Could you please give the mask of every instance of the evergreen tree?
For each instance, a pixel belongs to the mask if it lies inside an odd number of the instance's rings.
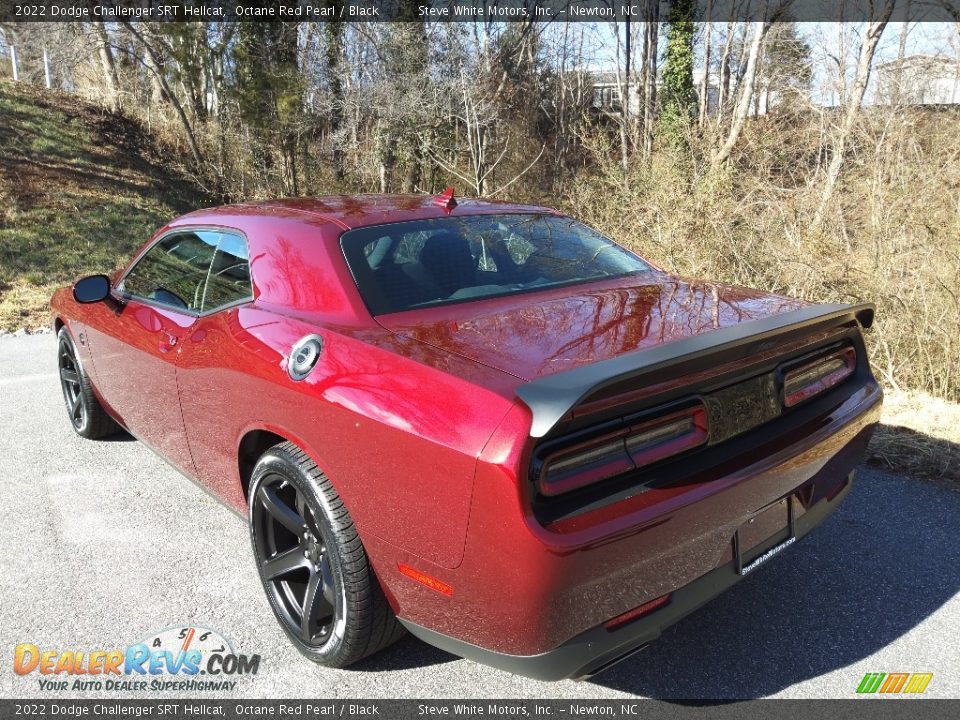
[[[248,128],[256,145],[253,150],[268,173],[273,169],[275,152],[279,149],[285,193],[296,195],[299,191],[296,161],[299,133],[304,119],[303,96],[303,78],[298,66],[298,25],[294,23],[244,22],[239,24],[234,52],[235,78],[233,93],[238,105],[241,119]],[[276,7],[283,5],[296,6],[295,0],[270,0],[264,4]]]
[[[697,4],[696,0],[676,0],[671,7],[668,20],[666,53],[662,79],[662,91],[661,127],[664,135],[674,148],[688,150],[687,141],[688,131],[696,111],[696,94],[693,81],[695,24],[694,19]]]

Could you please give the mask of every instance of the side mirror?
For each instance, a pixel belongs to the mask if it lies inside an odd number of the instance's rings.
[[[73,289],[73,295],[76,301],[80,303],[96,303],[104,300],[109,296],[110,290],[110,279],[105,275],[94,275],[83,278],[75,283]]]

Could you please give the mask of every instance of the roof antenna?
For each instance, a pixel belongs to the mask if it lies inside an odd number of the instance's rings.
[[[458,204],[454,196],[454,187],[450,186],[442,193],[434,197],[433,204],[444,209],[448,215]]]

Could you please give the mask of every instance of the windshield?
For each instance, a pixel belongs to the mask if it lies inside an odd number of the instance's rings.
[[[374,316],[415,308],[510,294],[645,272],[651,268],[640,259],[586,226],[569,218],[547,214],[503,214],[422,220],[361,228],[344,233],[341,238],[343,252],[364,301]]]

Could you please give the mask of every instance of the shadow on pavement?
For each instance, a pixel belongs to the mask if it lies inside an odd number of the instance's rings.
[[[106,443],[129,442],[137,442],[136,438],[127,432],[122,430],[114,434],[98,439],[97,442]]]
[[[847,666],[873,654],[917,626],[960,590],[960,544],[956,540],[956,520],[960,511],[960,493],[917,481],[862,469],[851,494],[833,516],[790,551],[670,629],[650,647],[591,680],[598,685],[655,698],[687,700],[764,697],[797,683]],[[850,693],[861,679],[851,670]]]
[[[460,658],[425,643],[408,634],[402,639],[388,648],[348,668],[349,671],[372,672],[400,670],[437,665],[459,660]]]

